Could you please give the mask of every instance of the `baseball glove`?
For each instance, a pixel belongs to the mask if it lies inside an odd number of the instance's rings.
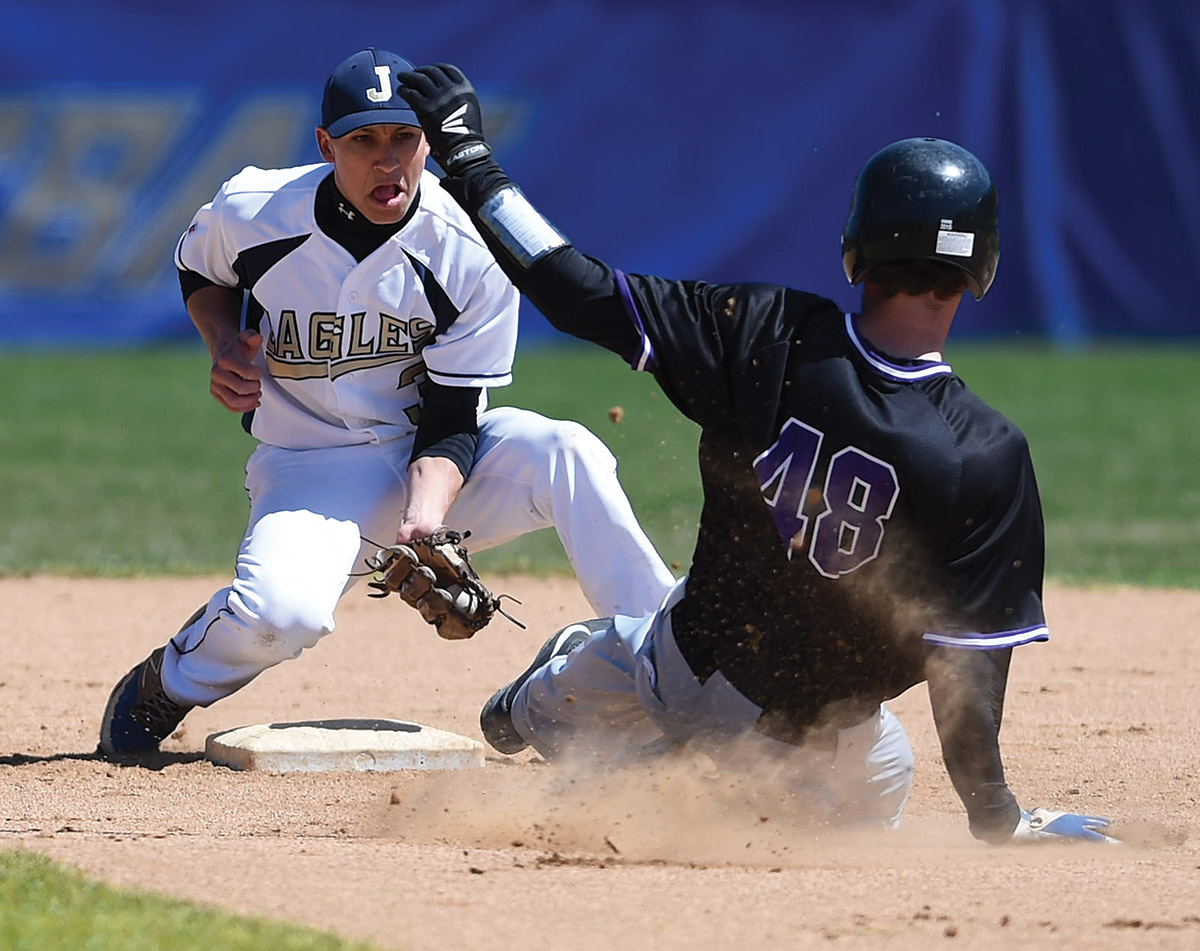
[[[395,592],[407,603],[417,609],[426,622],[434,625],[442,639],[468,639],[489,623],[498,610],[500,601],[481,580],[469,561],[467,549],[461,544],[466,536],[442,526],[428,537],[413,539],[410,545],[396,545],[381,549],[366,562],[376,575],[367,585],[377,591],[371,597],[385,597]]]

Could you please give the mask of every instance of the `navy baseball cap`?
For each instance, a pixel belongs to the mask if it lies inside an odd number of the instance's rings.
[[[413,111],[397,92],[399,74],[415,68],[410,61],[390,51],[368,48],[351,55],[336,67],[325,85],[321,111],[321,124],[333,138],[338,138],[356,129],[373,124],[400,124],[420,127],[420,123]]]

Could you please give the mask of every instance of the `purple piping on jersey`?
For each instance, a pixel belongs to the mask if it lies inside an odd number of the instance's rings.
[[[918,367],[899,365],[890,362],[868,348],[866,342],[859,336],[851,314],[847,313],[844,318],[847,335],[865,360],[880,374],[901,381],[914,381],[940,375],[951,374],[952,368],[944,362],[932,362]]]
[[[1048,629],[1044,624],[1011,631],[1005,631],[987,634],[969,633],[955,635],[926,632],[923,636],[925,641],[947,647],[986,650],[1014,647],[1036,641],[1046,641],[1050,638]]]
[[[654,359],[654,353],[652,344],[645,332],[644,325],[624,272],[618,269],[614,269],[614,276],[624,305],[627,313],[639,334],[641,341],[641,351],[636,361],[630,365],[635,370],[646,370],[652,367]]]

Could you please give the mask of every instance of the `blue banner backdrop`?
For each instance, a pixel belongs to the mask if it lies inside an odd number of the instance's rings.
[[[1000,186],[1003,250],[998,279],[986,301],[963,305],[959,333],[1036,335],[1068,345],[1099,335],[1187,336],[1198,331],[1191,281],[1200,270],[1200,7],[1194,0],[725,0],[451,0],[420,6],[356,2],[155,3],[61,0],[6,3],[0,49],[0,344],[126,343],[192,334],[170,262],[174,241],[195,210],[242,165],[276,166],[318,161],[313,138],[322,83],[338,60],[368,44],[392,49],[418,62],[456,61],[478,86],[498,156],[539,207],[580,247],[628,270],[716,280],[766,280],[824,293],[852,310],[858,298],[841,273],[839,239],[853,177],[866,157],[892,140],[912,135],[944,136],[969,147],[990,166]],[[553,333],[529,307],[523,318],[525,339]]]

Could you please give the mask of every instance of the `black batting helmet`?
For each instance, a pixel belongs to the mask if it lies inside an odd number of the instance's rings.
[[[888,145],[869,159],[858,176],[842,238],[843,265],[851,285],[859,283],[871,267],[885,262],[914,259],[942,261],[966,272],[968,288],[977,300],[985,295],[994,277],[999,257],[998,201],[996,188],[986,167],[969,151],[949,141],[932,138],[908,138]]]

